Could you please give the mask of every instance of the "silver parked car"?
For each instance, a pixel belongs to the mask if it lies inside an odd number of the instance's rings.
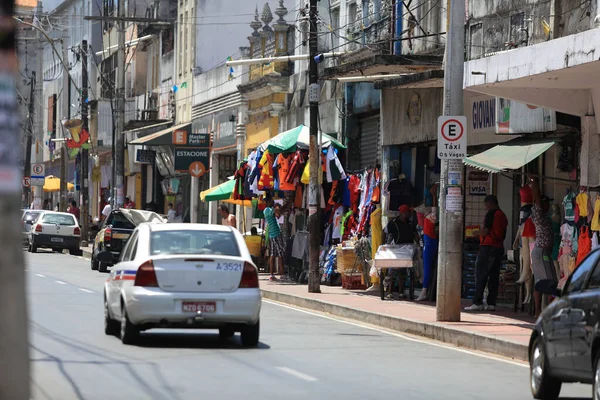
[[[57,251],[68,249],[71,255],[82,255],[80,247],[81,235],[79,224],[76,217],[70,213],[66,213],[50,211],[43,211],[32,225],[28,236],[29,240],[29,251],[35,253],[40,248],[47,248]]]
[[[110,335],[119,333],[123,343],[129,344],[135,341],[142,330],[157,328],[218,329],[222,339],[230,338],[240,331],[242,344],[255,347],[259,341],[259,315],[261,307],[261,297],[258,280],[258,272],[241,234],[230,227],[199,224],[152,224],[144,223],[137,227],[127,242],[118,263],[114,266],[105,285],[105,299],[104,306],[105,332]],[[106,252],[98,253],[98,259],[102,262],[112,256]]]

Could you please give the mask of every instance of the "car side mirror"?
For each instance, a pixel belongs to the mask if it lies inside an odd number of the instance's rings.
[[[538,281],[535,285],[535,290],[543,294],[549,295],[557,297],[561,297],[560,296],[562,292],[557,286],[556,281],[548,279]]]

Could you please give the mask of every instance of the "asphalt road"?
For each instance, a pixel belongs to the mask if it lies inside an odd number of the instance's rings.
[[[125,346],[115,337],[108,337],[103,333],[102,288],[107,275],[90,270],[89,261],[63,254],[40,253],[28,256],[27,276],[34,399],[112,399],[257,399],[386,399],[525,399],[531,399],[528,387],[528,369],[515,363],[478,355],[353,324],[275,304],[265,302],[261,316],[261,343],[258,349],[242,349],[237,338],[225,343],[219,341],[215,331],[148,331],[137,346]],[[583,385],[566,385],[563,391],[564,398],[590,398],[591,387]]]

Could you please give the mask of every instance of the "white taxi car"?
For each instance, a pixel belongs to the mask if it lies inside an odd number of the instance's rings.
[[[113,268],[105,284],[104,299],[105,333],[111,335],[119,333],[123,344],[134,343],[140,331],[157,328],[219,329],[220,338],[230,338],[240,331],[242,344],[246,346],[256,346],[259,341],[259,317],[261,306],[261,297],[258,281],[258,273],[241,234],[233,228],[215,225],[173,223],[169,224],[141,224],[133,232],[121,254],[120,260]],[[111,254],[99,253],[98,258],[101,262]]]

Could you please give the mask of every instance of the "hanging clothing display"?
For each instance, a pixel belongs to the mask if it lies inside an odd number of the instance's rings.
[[[265,151],[260,160],[258,168],[260,169],[260,174],[258,182],[258,189],[262,191],[269,190],[274,188],[274,177],[273,166],[272,168],[274,162],[273,157],[268,151]]]
[[[337,156],[337,151],[331,144],[327,150],[325,168],[326,169],[327,181],[330,182],[346,179],[346,175],[344,170]]]
[[[292,180],[290,183],[287,179],[293,159],[294,155],[291,154],[285,155],[282,153],[276,157],[276,161],[274,164],[274,170],[276,175],[278,179],[278,186],[276,189],[283,191],[292,191],[296,188]]]
[[[342,222],[344,214],[344,208],[343,206],[339,206],[335,211],[333,215],[332,228],[332,239],[335,240],[335,239],[340,240],[342,239]]]
[[[577,255],[576,264],[579,265],[591,251],[591,245],[592,247],[590,231],[587,226],[582,226],[580,230],[579,235]]]
[[[371,214],[371,253],[372,253],[371,257],[374,258],[379,246],[383,244],[383,237],[382,214],[382,210],[380,206],[377,206],[375,210]]]
[[[385,186],[383,191],[389,195],[389,211],[397,211],[401,205],[405,204],[411,206],[413,205],[413,196],[414,198],[413,189],[411,183],[404,177],[391,179]]]
[[[574,206],[573,202],[576,196],[573,192],[569,191],[563,199],[563,205],[565,217],[565,221],[570,222],[574,222],[575,220],[575,213]]]

